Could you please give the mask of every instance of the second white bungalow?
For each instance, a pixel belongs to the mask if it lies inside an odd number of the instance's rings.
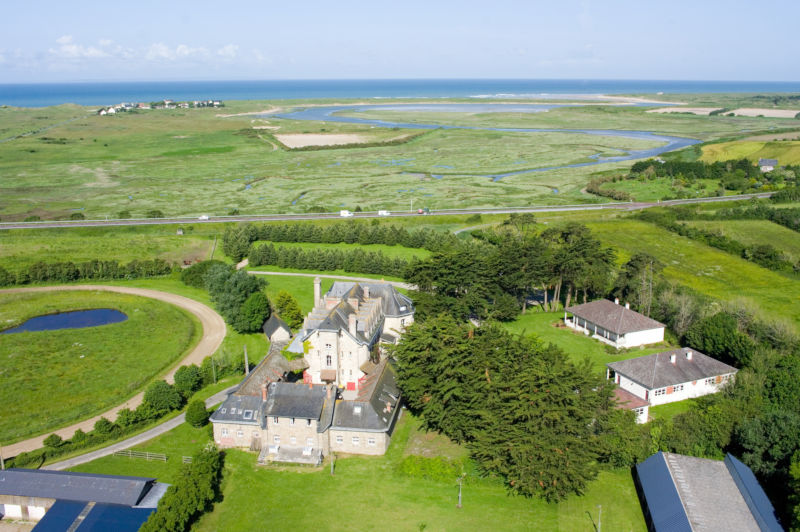
[[[617,348],[627,348],[656,343],[663,341],[665,325],[629,308],[629,304],[620,305],[617,298],[614,302],[603,299],[565,308],[564,321],[566,325],[574,329],[584,332],[592,337]],[[567,313],[572,314],[571,320]]]
[[[698,397],[719,391],[728,381],[732,380],[738,370],[713,358],[689,348],[681,348],[674,350],[607,364],[607,378],[613,379],[620,388],[646,401],[652,406]]]

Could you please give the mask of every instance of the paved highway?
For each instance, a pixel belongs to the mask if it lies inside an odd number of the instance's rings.
[[[25,229],[70,227],[119,226],[214,223],[229,222],[253,222],[332,219],[417,217],[421,215],[414,211],[397,211],[383,217],[376,212],[354,212],[352,217],[344,218],[337,213],[268,214],[264,215],[234,216],[183,217],[144,219],[71,220],[31,222],[0,222],[0,230],[9,229]],[[499,208],[451,209],[430,212],[430,216],[527,213],[605,210],[638,210],[658,206],[664,206],[715,202],[770,197],[772,192],[765,193],[660,201],[662,202],[635,202],[569,205],[557,205]]]

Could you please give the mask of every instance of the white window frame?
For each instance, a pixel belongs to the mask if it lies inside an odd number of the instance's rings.
[[[341,435],[337,435],[336,438],[336,443],[338,444],[342,444],[343,442],[343,436]]]
[[[351,442],[354,447],[356,447],[360,446],[360,437],[357,436],[353,436]]]

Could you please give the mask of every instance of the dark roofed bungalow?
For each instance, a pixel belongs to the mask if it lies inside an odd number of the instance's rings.
[[[613,302],[603,299],[566,308],[564,316],[565,324],[592,337],[617,348],[627,348],[663,342],[665,325],[659,322],[630,309],[628,304],[620,305],[617,300]],[[568,318],[568,313],[572,314],[572,318]]]
[[[657,405],[714,393],[735,376],[737,369],[691,348],[680,348],[673,350],[606,364],[607,368],[607,378],[613,378],[619,387],[628,391],[652,405]]]

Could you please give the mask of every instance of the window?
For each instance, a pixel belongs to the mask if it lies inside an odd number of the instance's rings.
[[[352,377],[353,375],[353,371],[351,368],[349,371],[349,376]]]
[[[367,442],[368,446],[374,446],[376,445],[376,441],[375,438],[368,438]]]
[[[332,345],[329,343],[327,344],[325,344],[325,348],[328,349],[332,349]]]
[[[311,421],[311,419],[307,419],[307,426],[309,426],[310,428],[311,424],[312,419]]]
[[[314,444],[313,438],[309,437],[306,440],[306,446],[309,447],[313,447],[313,442]]]
[[[278,417],[276,416],[273,417],[273,422],[274,424],[278,424]]]
[[[260,438],[260,432],[256,431],[253,431],[252,433],[252,437],[255,438]]]
[[[244,434],[242,430],[238,430],[237,433],[237,437],[242,438]]]
[[[662,388],[663,389],[658,389],[654,391],[654,396],[660,396],[665,394],[666,393],[666,389]]]
[[[360,444],[360,438],[358,437],[352,437],[352,445],[355,446],[359,446]]]
[[[295,418],[291,418],[290,422],[290,426],[291,425],[293,426],[295,423]]]
[[[290,443],[293,445],[297,444],[296,443],[296,438],[295,436],[291,436],[290,439]]]
[[[226,428],[222,428],[221,431],[221,436],[225,437],[226,436],[228,435],[228,429]]]
[[[682,384],[678,385],[675,385],[673,389],[674,392],[682,391],[684,389],[684,385]]]
[[[224,408],[221,408],[220,412],[222,413],[220,414],[225,414],[226,412],[226,408],[222,407]]]
[[[245,410],[243,419],[248,420],[253,419],[253,411],[251,410]]]
[[[405,324],[405,320],[403,317],[400,321],[400,323],[402,328]]]
[[[326,366],[330,367],[332,364],[332,356],[330,355],[326,355]]]
[[[343,436],[341,435],[337,435],[336,438],[336,443],[338,444],[342,444],[343,442]]]
[[[273,438],[273,440],[276,445],[280,444],[280,435],[275,435]]]
[[[712,376],[712,378],[705,379],[705,382],[704,380],[705,385],[713,385],[715,384],[715,380]]]

